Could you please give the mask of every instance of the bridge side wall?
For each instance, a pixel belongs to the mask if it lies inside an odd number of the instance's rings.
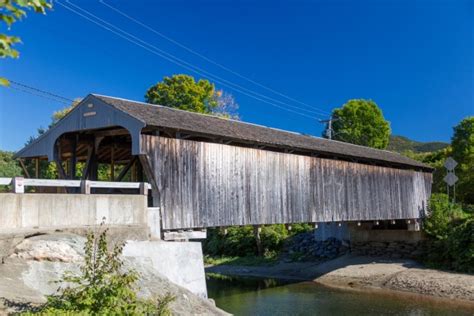
[[[13,230],[21,228],[79,227],[84,226],[90,226],[100,224],[103,218],[105,218],[105,223],[113,225],[130,225],[147,226],[147,197],[143,195],[106,195],[96,194],[92,195],[78,194],[25,194],[3,193],[0,196],[0,230]]]
[[[431,189],[431,174],[422,172],[378,166],[250,148],[148,135],[142,135],[142,146],[152,170],[156,188],[153,193],[155,205],[161,207],[163,228],[168,229],[258,224],[375,220],[418,218],[425,210]]]

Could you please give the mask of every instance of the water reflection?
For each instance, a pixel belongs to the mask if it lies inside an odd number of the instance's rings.
[[[474,315],[474,310],[464,306],[459,306],[452,304],[446,305],[445,302],[436,303],[436,301],[392,296],[362,293],[330,289],[310,282],[297,283],[272,279],[244,278],[229,277],[217,275],[207,275],[208,296],[214,299],[218,307],[236,315],[397,315],[429,316],[434,315]]]

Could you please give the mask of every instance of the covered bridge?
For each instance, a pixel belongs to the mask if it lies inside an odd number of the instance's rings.
[[[138,180],[144,179],[152,185],[151,203],[161,210],[163,229],[182,229],[254,224],[386,220],[419,218],[424,213],[431,190],[432,169],[424,164],[395,153],[275,129],[218,117],[193,113],[166,107],[99,95],[89,94],[64,118],[40,137],[17,153],[16,158],[56,161],[61,179],[74,179],[80,174],[83,179],[97,180],[99,165],[106,164],[112,166],[108,175],[112,181],[120,181],[130,174]]]

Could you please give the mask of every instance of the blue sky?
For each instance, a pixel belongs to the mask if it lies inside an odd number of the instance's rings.
[[[474,1],[270,1],[111,1],[107,2],[160,32],[213,60],[253,80],[301,102],[291,101],[240,78],[184,50],[114,12],[97,1],[70,1],[116,25],[144,41],[226,80],[293,106],[280,105],[304,114],[310,114],[296,107],[309,109],[305,104],[328,112],[351,98],[370,98],[378,104],[391,124],[393,134],[403,135],[420,141],[449,140],[452,134],[452,127],[464,117],[474,114]],[[103,29],[56,4],[54,10],[45,16],[29,13],[28,18],[14,25],[9,33],[21,36],[23,44],[17,46],[22,55],[18,60],[0,60],[0,75],[42,89],[70,98],[82,97],[92,92],[142,101],[147,88],[168,75],[191,72],[123,39]],[[0,88],[0,150],[18,150],[39,126],[47,126],[52,112],[62,108],[63,104],[10,89]],[[317,120],[320,116],[307,117],[275,107],[218,84],[216,86],[233,94],[240,106],[239,114],[244,121],[320,136],[323,127]]]

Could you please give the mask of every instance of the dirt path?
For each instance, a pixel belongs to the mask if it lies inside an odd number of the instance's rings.
[[[462,274],[446,272],[424,268],[414,261],[363,257],[346,255],[323,263],[313,263],[309,262],[299,263],[282,263],[272,266],[245,267],[241,266],[217,266],[205,268],[207,272],[231,275],[251,276],[301,280],[311,280],[325,285],[334,287],[366,290],[382,289],[386,290],[407,292],[463,301],[474,306],[474,275]]]

